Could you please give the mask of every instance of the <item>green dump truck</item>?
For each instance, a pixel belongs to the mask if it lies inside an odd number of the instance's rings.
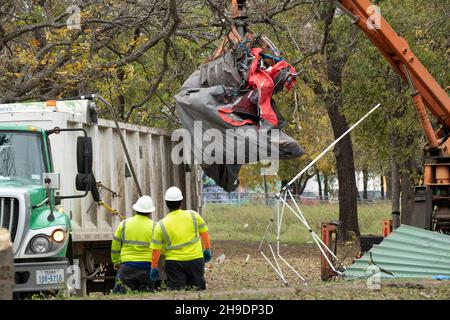
[[[114,279],[109,257],[109,250],[113,231],[121,219],[95,202],[91,190],[99,191],[95,198],[100,197],[103,202],[126,218],[132,215],[132,205],[139,196],[130,172],[116,126],[113,121],[97,119],[95,104],[90,98],[79,100],[6,104],[0,105],[0,225],[9,230],[13,244],[15,263],[15,292],[28,292],[60,289],[68,286],[82,293],[92,290],[109,288]],[[173,164],[170,158],[172,142],[168,131],[122,123],[120,129],[143,193],[153,196],[157,206],[153,219],[158,219],[165,215],[163,191],[172,185],[178,185],[186,195],[186,206],[199,210],[200,202],[200,173],[193,168]]]

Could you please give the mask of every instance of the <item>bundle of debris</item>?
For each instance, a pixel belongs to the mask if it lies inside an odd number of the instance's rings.
[[[182,86],[181,91],[175,96],[177,108],[183,127],[189,131],[193,140],[192,145],[193,158],[201,165],[206,174],[225,190],[229,192],[235,190],[239,184],[238,176],[242,164],[264,160],[283,160],[292,159],[304,154],[302,147],[292,138],[280,130],[286,125],[286,121],[277,109],[273,96],[285,88],[289,90],[295,85],[296,70],[284,60],[280,52],[266,36],[256,36],[238,43],[231,50],[212,61],[203,65],[190,76]],[[196,136],[194,128],[197,121],[201,121],[202,141],[194,141]],[[206,154],[202,151],[210,144],[212,139],[216,147],[213,154]],[[212,134],[210,129],[218,129],[221,134]],[[233,136],[233,141],[227,141],[226,136]]]

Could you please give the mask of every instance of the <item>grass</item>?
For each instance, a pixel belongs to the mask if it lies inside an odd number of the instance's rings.
[[[207,300],[211,299],[234,300],[238,299],[251,300],[325,300],[425,300],[450,300],[450,284],[446,283],[439,283],[427,281],[398,281],[395,283],[383,283],[380,290],[368,290],[364,282],[344,283],[346,282],[316,283],[310,287],[300,286],[269,288],[237,289],[227,290],[210,290],[199,292],[188,292],[184,291],[178,292],[160,292],[151,294],[145,293],[130,293],[126,295],[92,295],[87,298],[90,300],[112,300],[119,299],[142,300]],[[71,300],[77,300],[81,298],[71,298]]]
[[[339,278],[329,282],[321,282],[320,277],[320,254],[315,244],[291,244],[282,246],[281,250],[283,255],[290,264],[308,280],[307,287],[292,271],[281,264],[285,277],[289,284],[287,288],[267,262],[257,250],[259,244],[254,242],[231,240],[218,240],[213,243],[213,250],[215,257],[223,253],[227,257],[220,263],[216,258],[207,264],[205,271],[207,290],[203,291],[183,291],[179,292],[163,291],[156,293],[141,293],[131,292],[125,295],[106,295],[99,293],[95,293],[83,298],[93,300],[102,299],[124,299],[143,300],[152,299],[197,300],[220,299],[230,300],[241,299],[293,299],[298,300],[333,299],[384,299],[388,300],[411,299],[450,299],[450,281],[442,281],[422,279],[404,279],[388,280],[382,279],[380,290],[368,290],[365,280],[347,281]],[[69,299],[83,299],[78,297],[72,297]],[[60,296],[53,299],[65,299]],[[351,263],[351,259],[348,259],[347,263]],[[269,257],[271,255],[265,250]]]
[[[233,240],[260,241],[274,212],[274,208],[258,203],[251,203],[253,204],[233,205],[207,204],[203,211],[203,215],[209,227],[211,236],[213,240]],[[381,234],[382,230],[382,221],[390,218],[391,206],[390,202],[373,202],[358,205],[358,217],[361,234]],[[319,204],[315,205],[304,205],[300,207],[309,224],[319,234],[321,223],[334,220],[338,220],[339,210],[337,204]],[[281,241],[288,243],[307,243],[311,241],[308,231],[306,229],[287,207],[286,207],[281,232]]]
[[[124,295],[106,295],[97,292],[85,298],[73,297],[68,299],[133,299],[137,300],[156,299],[183,299],[196,300],[219,299],[287,299],[304,300],[327,299],[381,299],[385,300],[418,299],[422,300],[441,299],[450,299],[450,282],[421,279],[383,281],[380,290],[369,290],[364,280],[348,281],[340,279],[330,282],[321,282],[320,277],[321,268],[320,253],[315,244],[309,243],[311,239],[304,227],[292,213],[287,211],[282,230],[282,244],[280,249],[285,259],[308,280],[308,287],[286,266],[281,265],[290,286],[286,287],[258,250],[260,241],[272,215],[272,208],[258,203],[242,205],[206,205],[203,215],[207,222],[213,239],[213,260],[207,264],[205,271],[207,290],[200,292],[176,292],[164,291],[156,293],[131,293]],[[382,227],[381,221],[390,217],[390,202],[360,204],[358,210],[361,234],[380,234]],[[338,204],[320,204],[318,205],[305,205],[301,207],[311,226],[318,232],[321,222],[338,219]],[[343,247],[338,247],[338,254],[345,254],[349,248]],[[354,256],[349,254],[345,265],[350,264]],[[221,253],[226,257],[223,261],[216,260]],[[266,243],[262,249],[270,256]],[[67,299],[60,294],[52,299]]]

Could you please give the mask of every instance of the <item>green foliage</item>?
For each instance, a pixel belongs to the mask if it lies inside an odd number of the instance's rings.
[[[11,14],[0,14],[0,102],[8,102],[57,98],[96,92],[104,96],[112,102],[122,120],[171,130],[180,127],[173,98],[186,78],[215,50],[228,30],[230,13],[223,1],[194,2],[162,1],[151,0],[143,6],[139,3],[106,0],[96,1],[84,1],[81,7],[81,30],[71,30],[64,24],[69,15],[65,11],[72,1],[62,0],[38,3],[30,0],[20,0],[15,7],[10,0],[0,5],[3,11]],[[303,158],[281,163],[280,176],[269,178],[271,185],[277,180],[286,180],[292,177],[334,139],[326,110],[325,96],[332,100],[337,88],[328,79],[325,57],[336,59],[348,56],[342,76],[344,107],[342,111],[350,124],[356,121],[379,101],[383,107],[352,133],[356,169],[367,168],[373,174],[387,174],[392,157],[400,163],[413,156],[420,165],[421,159],[421,147],[425,141],[410,98],[408,89],[361,32],[352,26],[348,17],[340,12],[335,13],[330,34],[335,41],[323,49],[325,24],[323,17],[327,4],[307,3],[303,1],[291,1],[283,5],[277,0],[249,1],[248,14],[252,23],[251,28],[255,33],[264,33],[278,45],[287,61],[293,64],[299,73],[297,84],[293,92],[283,92],[275,97],[278,107],[287,120],[286,132],[298,140],[308,154]],[[397,32],[406,38],[414,52],[443,87],[450,83],[448,37],[448,1],[408,0],[380,0],[382,14]],[[258,165],[243,168],[242,183],[248,186],[261,186],[262,182]],[[336,175],[334,154],[330,153],[317,164],[316,169],[330,176]],[[319,83],[326,95],[318,95],[310,88]],[[174,6],[180,20],[177,25],[176,14],[169,15],[167,9]],[[176,31],[158,39],[172,25],[176,25]],[[106,118],[110,116],[106,110],[100,108],[100,115]]]

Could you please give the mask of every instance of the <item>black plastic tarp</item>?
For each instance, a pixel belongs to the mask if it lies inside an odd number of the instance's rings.
[[[300,156],[305,153],[297,141],[280,130],[285,125],[285,121],[277,110],[273,98],[271,104],[278,119],[278,124],[277,128],[266,127],[260,120],[260,111],[257,107],[259,97],[258,90],[237,90],[241,85],[233,61],[233,57],[228,54],[210,64],[204,65],[193,73],[185,82],[180,91],[175,97],[177,110],[183,127],[190,133],[191,141],[192,162],[200,164],[205,173],[226,191],[230,192],[236,189],[239,184],[238,176],[242,164],[264,160],[274,161],[292,159]],[[233,143],[229,142],[232,135]]]

